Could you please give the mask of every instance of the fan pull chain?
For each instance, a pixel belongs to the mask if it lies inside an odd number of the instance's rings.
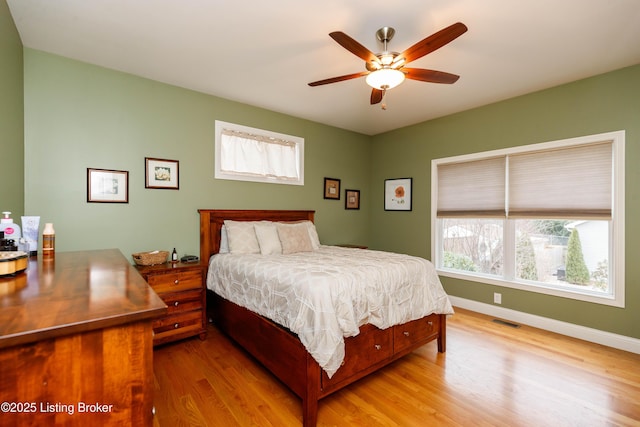
[[[386,110],[387,109],[387,105],[385,101],[386,101],[386,90],[383,90],[383,92],[381,102],[381,108],[382,110]]]

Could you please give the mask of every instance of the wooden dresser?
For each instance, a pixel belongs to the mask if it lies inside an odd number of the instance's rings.
[[[0,425],[61,425],[65,426],[116,425],[152,426],[153,420],[153,364],[152,321],[166,313],[167,307],[119,251],[113,250],[58,252],[53,259],[31,258],[25,273],[0,279]]]
[[[136,266],[138,270],[143,277],[168,306],[168,311],[166,316],[156,319],[153,324],[154,334],[154,345],[162,344],[197,335],[202,339],[206,339],[206,318],[205,265],[194,263],[169,262],[163,264],[148,266]]]

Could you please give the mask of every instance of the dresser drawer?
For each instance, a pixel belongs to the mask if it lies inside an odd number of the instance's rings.
[[[204,309],[202,303],[203,299],[202,295],[203,291],[199,289],[200,290],[192,290],[176,293],[162,295],[163,300],[168,307],[167,314],[171,314],[188,311]]]
[[[365,325],[360,328],[360,334],[357,336],[345,341],[345,362],[331,378],[330,380],[323,370],[322,376],[323,387],[327,387],[340,381],[352,376],[362,370],[392,357],[393,353],[393,341],[392,328],[382,330],[370,325]]]
[[[150,286],[159,294],[177,292],[192,289],[202,289],[202,274],[200,269],[191,270],[170,272],[166,272],[162,274],[152,274],[148,276],[147,280]]]
[[[402,325],[394,326],[394,352],[398,352],[424,342],[430,338],[436,336],[439,330],[440,319],[437,314],[433,314],[424,318],[408,322]]]

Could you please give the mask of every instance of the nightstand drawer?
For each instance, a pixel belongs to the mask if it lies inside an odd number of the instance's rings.
[[[153,321],[153,328],[155,335],[154,339],[158,339],[175,331],[183,332],[186,329],[200,330],[202,319],[202,315],[201,311],[191,311],[167,316],[159,320]]]
[[[153,323],[154,334],[153,345],[159,345],[194,336],[198,334],[201,340],[206,338],[206,296],[204,284],[204,273],[206,266],[198,264],[177,262],[150,266],[137,266],[138,271],[156,293],[160,296],[167,306],[167,315]]]
[[[163,294],[162,297],[168,308],[167,314],[171,314],[188,311],[203,309],[202,302],[202,289],[197,290],[193,290],[177,293],[167,294]]]
[[[162,274],[155,274],[149,275],[147,280],[149,284],[158,294],[169,293],[192,289],[202,289],[202,274],[200,269],[193,270],[170,272],[166,272]]]

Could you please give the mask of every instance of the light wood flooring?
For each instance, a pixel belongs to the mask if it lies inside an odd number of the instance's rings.
[[[493,322],[493,318],[457,308],[455,314],[447,319],[447,352],[439,355],[434,341],[383,369],[320,401],[319,405],[318,426],[533,426],[537,427],[640,426],[640,355],[622,351],[524,326],[514,328]],[[156,348],[154,352],[156,426],[300,426],[302,418],[301,401],[261,366],[210,324],[206,341],[194,338]]]

